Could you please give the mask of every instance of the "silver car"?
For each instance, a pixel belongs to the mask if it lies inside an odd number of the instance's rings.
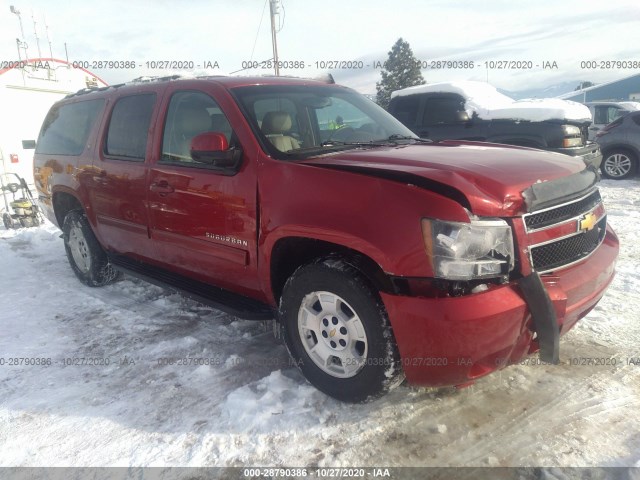
[[[640,112],[633,112],[619,118],[607,125],[598,132],[595,139],[600,146],[603,156],[601,168],[604,177],[615,179],[622,179],[630,177],[636,173],[638,168],[638,161],[640,158]]]

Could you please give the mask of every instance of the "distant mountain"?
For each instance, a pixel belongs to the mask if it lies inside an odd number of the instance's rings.
[[[502,93],[515,99],[532,98],[550,98],[574,91],[576,87],[581,83],[581,80],[564,82],[542,88],[514,91],[510,91],[502,89],[497,89]]]

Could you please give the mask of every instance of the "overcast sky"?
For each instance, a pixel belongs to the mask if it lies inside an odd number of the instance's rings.
[[[474,69],[423,69],[423,75],[429,83],[458,79],[487,80],[495,86],[510,90],[537,88],[568,81],[589,80],[598,83],[638,73],[640,69],[581,69],[581,61],[623,60],[640,62],[640,2],[633,0],[604,1],[540,0],[530,2],[507,0],[466,1],[412,0],[381,1],[369,0],[280,0],[284,8],[279,18],[282,28],[278,36],[280,60],[305,62],[305,70],[282,70],[282,74],[313,76],[318,73],[314,62],[337,60],[362,60],[365,68],[333,71],[336,81],[366,93],[374,93],[380,71],[373,68],[374,61],[384,61],[393,44],[400,36],[409,42],[417,58],[425,61],[440,60],[473,61]],[[50,56],[43,20],[45,15],[53,45],[53,57],[65,59],[64,42],[68,44],[69,60],[107,60],[136,61],[136,70],[90,69],[109,83],[119,83],[142,75],[167,73],[145,69],[145,63],[160,60],[194,61],[197,75],[205,72],[196,66],[217,61],[221,69],[208,72],[226,74],[242,69],[242,61],[270,59],[272,55],[269,22],[269,7],[265,0],[195,0],[187,2],[160,0],[116,0],[106,1],[66,0],[63,4],[40,0],[0,0],[0,61],[17,60],[16,37],[20,36],[19,19],[9,11],[12,4],[21,12],[30,57],[38,56],[31,11],[37,20],[42,56]],[[534,69],[524,71],[487,69],[484,62],[498,60],[532,61]],[[558,69],[542,69],[544,62],[556,62]],[[242,73],[270,74],[273,70],[253,70]]]

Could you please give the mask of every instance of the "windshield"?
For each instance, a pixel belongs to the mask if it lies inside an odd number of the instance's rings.
[[[338,150],[373,147],[392,143],[420,141],[413,133],[383,109],[367,98],[347,88],[332,86],[285,85],[269,86],[262,85],[234,88],[233,93],[266,150],[276,158],[291,159],[303,158]]]

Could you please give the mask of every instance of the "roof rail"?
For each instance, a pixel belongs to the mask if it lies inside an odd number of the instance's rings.
[[[313,77],[307,77],[292,75],[282,75],[266,74],[260,75],[260,77],[271,78],[288,78],[317,81],[329,84],[335,84],[335,81],[331,73],[327,73],[325,74],[321,74],[317,76]]]
[[[177,75],[165,76],[144,76],[138,77],[128,82],[102,87],[94,87],[84,88],[68,95],[64,98],[69,98],[94,92],[103,91],[112,88],[118,88],[127,85],[156,82],[174,80],[181,78],[194,78],[187,76],[181,75]]]
[[[103,91],[112,88],[116,89],[125,86],[138,84],[142,84],[183,79],[200,79],[220,77],[225,77],[225,75],[208,75],[195,77],[190,75],[186,75],[174,74],[175,75],[163,76],[141,76],[127,82],[103,87],[96,87],[84,88],[68,95],[64,98],[69,98],[94,92]],[[329,84],[336,84],[332,74],[328,73],[313,77],[305,77],[290,75],[285,75],[279,76],[266,74],[260,76],[267,78],[289,78],[318,81]]]
[[[146,83],[165,81],[174,80],[182,78],[195,78],[187,75],[173,74],[175,75],[163,76],[141,76],[134,79],[125,84]]]
[[[94,87],[90,87],[81,89],[74,93],[71,93],[64,97],[65,98],[70,98],[94,92],[103,91],[113,87],[117,87],[120,85],[113,85],[115,86]]]

